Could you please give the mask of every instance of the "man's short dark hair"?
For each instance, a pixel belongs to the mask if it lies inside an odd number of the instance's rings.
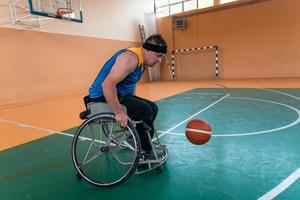
[[[162,37],[160,34],[154,34],[156,35],[152,35],[147,38],[145,42],[146,44],[146,42],[152,44],[162,46],[167,46],[166,42]]]
[[[152,35],[147,38],[143,45],[143,49],[144,47],[145,49],[159,53],[163,53],[166,54],[167,52],[167,44],[165,40],[164,40],[160,34],[154,34],[156,35]]]

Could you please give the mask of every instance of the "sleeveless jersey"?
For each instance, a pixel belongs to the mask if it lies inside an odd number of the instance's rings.
[[[136,55],[138,59],[138,63],[134,71],[129,74],[120,82],[116,86],[118,94],[123,96],[127,95],[131,95],[135,92],[136,84],[140,79],[144,71],[144,69],[142,68],[144,60],[143,59],[142,52],[141,48],[126,48],[120,50],[113,55],[104,65],[97,76],[95,80],[89,89],[89,94],[90,98],[96,98],[104,96],[102,86],[102,84],[105,79],[108,75],[116,61],[117,58],[122,52],[127,51],[131,51],[136,54]]]

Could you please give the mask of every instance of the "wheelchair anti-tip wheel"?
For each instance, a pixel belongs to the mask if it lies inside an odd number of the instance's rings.
[[[107,114],[99,114],[89,118],[83,122],[81,126],[77,130],[74,136],[72,144],[72,161],[78,173],[77,177],[81,177],[91,184],[101,187],[110,187],[121,183],[130,177],[135,170],[138,164],[141,152],[140,141],[135,129],[130,122],[126,128],[120,127],[116,121],[114,115],[110,113]]]

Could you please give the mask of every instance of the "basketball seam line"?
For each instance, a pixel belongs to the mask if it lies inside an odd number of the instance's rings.
[[[188,131],[197,132],[197,133],[201,133],[209,135],[211,135],[212,132],[210,131],[200,130],[191,128],[187,128],[184,130]]]

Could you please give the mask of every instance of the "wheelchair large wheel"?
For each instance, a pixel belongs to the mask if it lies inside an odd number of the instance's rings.
[[[138,164],[141,150],[139,138],[133,125],[129,123],[126,128],[120,127],[116,121],[113,114],[98,114],[86,120],[77,130],[73,139],[72,146],[72,161],[78,173],[78,176],[81,177],[90,183],[97,186],[104,187],[110,187],[121,183],[130,177],[135,170]]]

